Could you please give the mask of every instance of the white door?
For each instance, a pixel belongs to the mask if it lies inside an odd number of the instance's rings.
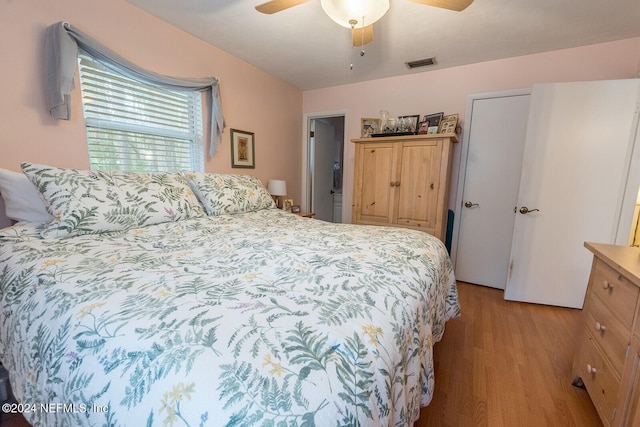
[[[330,222],[333,222],[333,187],[334,163],[336,140],[336,130],[334,126],[321,119],[315,119],[315,125],[313,147],[312,183],[312,211],[316,214],[314,218]]]
[[[620,217],[620,207],[627,179],[631,143],[634,139],[637,122],[638,79],[610,81],[534,85],[531,98],[529,122],[518,201],[518,210],[527,208],[530,213],[516,213],[510,270],[505,293],[505,299],[578,308],[582,307],[591,265],[591,255],[583,246],[585,241],[614,243]]]
[[[465,158],[461,163],[462,195],[458,197],[459,226],[457,244],[455,248],[455,275],[458,280],[501,289],[505,289],[513,234],[514,210],[517,200],[529,105],[529,90],[504,93],[471,95],[467,112],[468,121],[464,141],[466,148],[462,153]]]

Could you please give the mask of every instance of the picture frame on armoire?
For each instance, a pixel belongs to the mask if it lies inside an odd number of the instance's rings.
[[[455,134],[458,121],[458,117],[459,116],[455,115],[454,116],[447,118],[443,118],[443,119],[440,123],[438,134]]]
[[[419,121],[420,117],[419,115],[409,115],[405,116],[399,116],[398,121],[401,127],[401,132],[407,132],[412,134],[416,134],[418,130]]]
[[[380,132],[380,119],[376,118],[361,118],[361,138],[365,138],[370,137],[374,134]]]
[[[429,121],[420,121],[418,125],[418,129],[417,134],[427,134],[429,129]]]
[[[428,127],[426,133],[430,134],[434,134],[438,133],[440,123],[444,116],[443,111],[438,113],[430,114],[424,116],[423,121],[428,123],[427,125]]]

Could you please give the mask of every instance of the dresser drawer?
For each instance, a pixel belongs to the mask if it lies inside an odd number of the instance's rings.
[[[592,280],[592,292],[598,295],[604,303],[610,307],[612,312],[616,313],[625,326],[631,330],[636,304],[640,289],[602,261],[596,258],[591,280]]]
[[[590,334],[583,332],[583,336],[576,356],[574,369],[576,370],[576,374],[582,378],[591,399],[606,427],[610,425],[616,402],[620,382],[615,374],[606,362],[595,344]]]
[[[587,330],[603,351],[606,358],[610,361],[612,366],[619,377],[621,377],[623,372],[630,335],[630,331],[618,318],[614,316],[597,295],[591,293],[585,318],[585,326]]]

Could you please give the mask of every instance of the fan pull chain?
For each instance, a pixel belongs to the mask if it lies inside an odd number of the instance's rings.
[[[355,47],[355,46],[352,41],[352,47],[350,55],[350,70],[354,69],[353,68],[353,54]],[[351,26],[352,33],[353,35],[353,31],[357,22],[357,21],[352,19],[352,20],[348,21]]]
[[[354,69],[353,68],[353,53],[355,46],[352,46],[350,57],[350,70]]]
[[[361,57],[365,55],[364,44],[364,34],[365,22],[365,18],[364,15],[362,19],[361,38],[361,48],[360,55]]]
[[[365,54],[364,45],[364,36],[365,30],[364,32],[365,24],[365,18],[363,15],[362,19],[361,34],[361,46],[360,55],[362,58]],[[348,22],[351,26],[352,34],[352,40],[353,38],[354,30],[357,23],[356,19],[352,19]],[[350,70],[354,69],[353,68],[353,53],[355,48],[355,44],[352,42],[351,58],[350,63]]]

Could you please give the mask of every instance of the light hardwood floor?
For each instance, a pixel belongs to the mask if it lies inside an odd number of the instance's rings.
[[[458,287],[462,312],[462,316],[447,323],[443,340],[435,346],[435,394],[430,406],[422,409],[420,418],[414,427],[513,427],[568,426],[585,427],[602,427],[601,422],[585,390],[572,386],[571,368],[574,351],[574,343],[579,332],[580,310],[504,301],[503,291],[459,282]]]
[[[585,390],[573,387],[571,371],[575,338],[579,330],[580,310],[569,309],[505,301],[502,291],[463,283],[458,284],[462,312],[462,316],[447,323],[443,340],[435,346],[435,393],[432,403],[422,410],[420,418],[414,427],[570,427],[602,427],[601,423]],[[22,417],[5,418],[0,423],[1,427],[23,427],[28,425]]]

